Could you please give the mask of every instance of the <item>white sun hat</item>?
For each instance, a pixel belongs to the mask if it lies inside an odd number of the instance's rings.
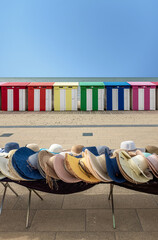
[[[140,150],[143,152],[145,152],[145,148],[137,148],[135,145],[134,141],[130,140],[126,141],[121,142],[120,146],[120,150],[121,149],[129,151],[133,151]]]

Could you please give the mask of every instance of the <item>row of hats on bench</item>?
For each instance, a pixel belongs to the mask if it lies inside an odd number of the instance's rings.
[[[21,147],[20,149],[18,143],[7,143],[4,149],[1,149],[0,166],[1,178],[7,177],[13,180],[22,181],[26,181],[37,180],[45,178],[50,187],[53,188],[53,181],[61,180],[68,183],[73,183],[83,181],[88,183],[109,182],[113,181],[121,183],[127,181],[138,184],[147,182],[153,179],[153,175],[158,178],[158,148],[153,146],[147,146],[146,149],[137,149],[133,141],[126,141],[121,143],[120,149],[116,150],[110,150],[107,146],[91,147],[85,147],[81,145],[74,146],[69,150],[63,150],[62,145],[54,144],[48,149],[41,149],[35,144],[30,144],[25,147]],[[13,150],[8,151],[10,147]],[[49,151],[53,149],[53,152]]]

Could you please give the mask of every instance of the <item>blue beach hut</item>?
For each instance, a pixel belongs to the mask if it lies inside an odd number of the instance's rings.
[[[105,107],[106,105],[106,110],[130,110],[130,84],[126,82],[104,82],[104,83],[106,90],[106,95],[105,100],[106,102]]]

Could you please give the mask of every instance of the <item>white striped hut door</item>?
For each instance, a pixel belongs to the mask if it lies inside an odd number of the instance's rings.
[[[75,89],[72,88],[71,92],[72,96],[72,110],[77,110],[77,88]]]
[[[118,110],[118,89],[112,89],[112,110]]]
[[[92,89],[87,89],[86,91],[87,95],[86,93],[87,96],[86,103],[86,110],[91,111],[92,109]]]
[[[8,89],[7,92],[7,110],[9,111],[13,111],[13,89]]]
[[[40,89],[34,89],[34,111],[40,111]]]
[[[138,88],[138,110],[144,110],[144,89],[142,88]]]
[[[52,89],[46,89],[45,96],[46,99],[45,104],[45,110],[47,111],[51,111],[52,109]]]
[[[66,93],[65,89],[60,89],[60,110],[66,110]]]
[[[150,88],[150,110],[155,110],[156,108],[156,94],[155,93],[156,89],[154,88]]]
[[[104,89],[98,89],[98,110],[104,110]]]
[[[124,110],[130,110],[130,89],[128,88],[127,90],[125,87],[124,92]]]
[[[19,89],[19,111],[25,111],[26,110],[26,106],[25,108],[26,104],[26,90],[24,89]]]

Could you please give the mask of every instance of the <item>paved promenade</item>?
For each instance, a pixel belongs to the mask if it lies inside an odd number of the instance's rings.
[[[18,193],[20,197],[17,197],[8,189],[2,213],[0,217],[0,240],[16,239],[21,240],[82,240],[133,240],[137,239],[142,240],[154,240],[158,239],[158,196],[139,193],[119,187],[114,186],[114,197],[116,224],[116,229],[112,229],[112,218],[110,202],[108,200],[109,184],[100,184],[86,191],[71,195],[56,195],[40,193],[44,200],[42,202],[36,195],[32,195],[30,222],[32,226],[28,229],[25,228],[25,224],[28,196],[28,190],[20,185],[11,184]],[[158,145],[158,111],[152,112],[129,112],[87,113],[53,113],[31,113],[27,112],[23,113],[0,113],[0,147],[4,146],[6,142],[15,141],[19,142],[20,146],[24,146],[28,143],[36,143],[41,147],[48,147],[54,143],[59,143],[65,148],[70,148],[75,144],[82,144],[86,146],[95,145],[106,145],[112,148],[119,148],[120,142],[126,140],[134,140],[137,147],[143,147],[148,144]],[[3,188],[0,184],[0,196],[2,198]],[[82,136],[88,133],[92,136]],[[5,134],[12,134],[8,138]]]

